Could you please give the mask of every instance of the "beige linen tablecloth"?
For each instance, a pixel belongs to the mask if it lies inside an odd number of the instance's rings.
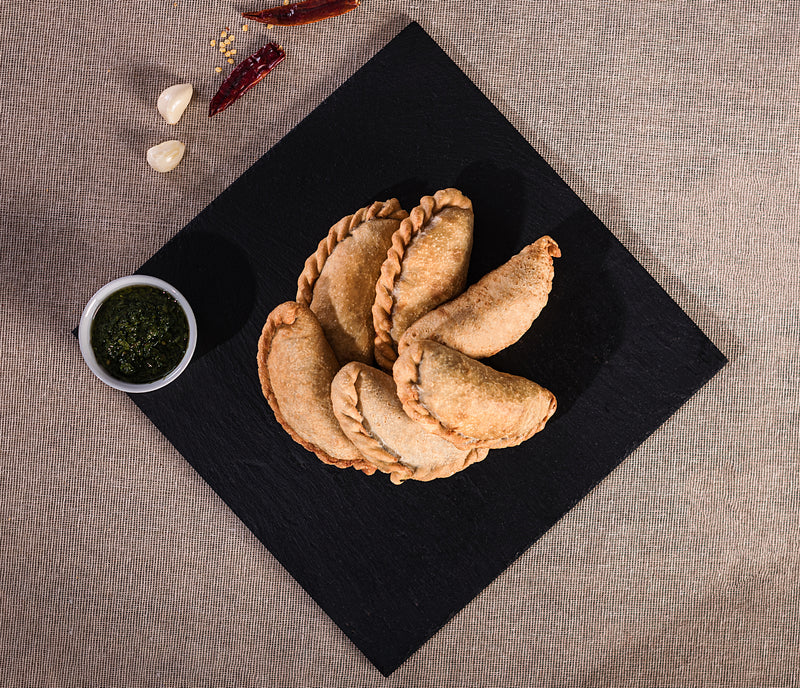
[[[800,685],[800,557],[798,472],[800,404],[800,173],[800,3],[790,1],[370,1],[345,17],[299,29],[242,28],[238,10],[258,8],[256,1],[147,0],[135,2],[2,2],[3,52],[0,274],[2,285],[0,476],[0,684],[6,686],[246,687],[293,686],[783,687]],[[71,331],[90,295],[105,282],[133,271],[412,19],[418,21],[574,189],[732,361],[553,529],[387,680],[380,675],[126,397],[100,384],[84,366]],[[272,37],[284,43],[291,58],[223,117],[209,121],[204,111],[227,63],[208,43],[227,25],[235,32],[239,58]],[[200,92],[179,124],[170,128],[155,112],[160,89],[178,81],[191,81]],[[174,136],[188,145],[181,167],[166,176],[152,172],[144,160],[147,147]]]

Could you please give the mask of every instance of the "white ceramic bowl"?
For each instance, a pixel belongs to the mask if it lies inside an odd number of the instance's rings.
[[[187,367],[193,355],[197,340],[197,328],[195,316],[187,300],[175,287],[158,278],[141,275],[133,275],[116,279],[104,286],[94,294],[85,307],[80,320],[78,337],[81,352],[86,363],[92,372],[107,385],[120,390],[131,393],[149,392],[161,388],[176,379]],[[102,303],[113,293],[130,286],[152,286],[160,289],[173,296],[185,313],[189,328],[189,339],[186,351],[179,364],[164,377],[149,383],[129,383],[114,378],[98,363],[91,345],[91,326],[96,313]]]

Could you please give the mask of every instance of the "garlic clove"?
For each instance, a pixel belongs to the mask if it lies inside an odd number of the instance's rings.
[[[175,168],[181,161],[184,155],[185,149],[185,145],[181,142],[177,140],[168,140],[149,148],[146,155],[148,164],[157,172],[168,172]]]
[[[180,119],[191,99],[193,94],[193,85],[186,83],[184,84],[176,84],[165,89],[158,97],[157,106],[159,112],[168,124],[176,124]]]

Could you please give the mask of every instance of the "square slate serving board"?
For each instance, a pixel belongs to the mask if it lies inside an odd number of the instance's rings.
[[[195,361],[170,387],[131,398],[382,674],[388,675],[554,524],[725,364],[726,359],[537,153],[418,25],[412,23],[138,270],[170,281],[187,297],[196,313],[200,335]],[[289,439],[275,420],[260,390],[255,361],[257,340],[269,310],[294,297],[301,266],[334,221],[372,202],[396,196],[409,211],[421,196],[451,185],[473,200],[476,220],[470,284],[546,232],[555,238],[562,250],[549,304],[522,340],[487,362],[500,370],[529,377],[555,392],[560,406],[544,431],[518,447],[492,451],[486,460],[449,479],[393,486],[385,475],[371,476],[326,466]]]

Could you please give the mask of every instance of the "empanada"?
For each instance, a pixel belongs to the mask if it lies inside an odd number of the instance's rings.
[[[375,285],[392,240],[392,236],[408,213],[401,209],[397,198],[383,202],[376,202],[337,222],[308,259],[298,281],[297,302],[310,308],[315,313],[340,364],[355,360],[370,363],[373,359],[374,334],[372,313]]]
[[[376,468],[366,463],[354,445],[347,439],[333,413],[330,396],[330,383],[339,369],[338,362],[315,315],[307,307],[295,302],[286,302],[276,307],[269,315],[259,340],[257,360],[262,390],[278,421],[294,440],[319,457],[323,462],[341,467],[352,466],[373,474]]]
[[[546,304],[552,285],[554,271],[553,258],[561,255],[558,245],[550,236],[543,236],[501,266],[489,273],[459,296],[426,314],[407,329],[399,343],[399,354],[414,340],[434,340],[473,358],[482,358],[491,356],[517,341],[529,328]]]
[[[404,410],[397,396],[394,380],[384,372],[357,362],[352,362],[342,368],[331,383],[331,396],[334,413],[346,435],[366,459],[381,471],[390,474],[392,483],[398,484],[407,478],[423,481],[449,476],[486,457],[488,449],[477,448],[459,449],[445,439],[426,430],[424,426],[411,420]]]
[[[397,342],[409,326],[435,307],[459,294],[464,289],[472,245],[474,220],[471,201],[456,189],[445,189],[422,198],[418,207],[414,208],[392,237],[392,245],[388,252],[375,288],[375,302],[372,310],[375,330],[375,358],[380,366],[390,369],[397,356]]]
[[[525,378],[500,372],[441,344],[428,340],[412,341],[394,364],[393,373],[398,395],[405,412],[431,432],[442,436],[459,448],[483,447],[498,448],[518,445],[542,429],[556,409],[556,398],[551,392]]]

